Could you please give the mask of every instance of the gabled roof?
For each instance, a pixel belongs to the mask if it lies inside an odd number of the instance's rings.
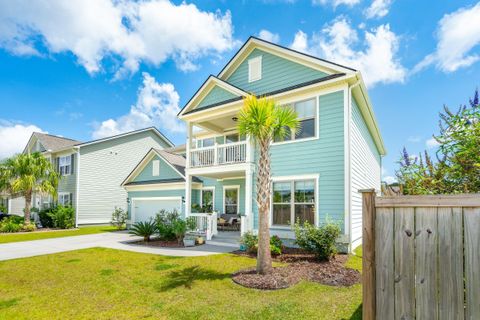
[[[81,143],[80,141],[53,135],[37,132],[33,132],[24,150],[24,153],[32,141],[35,137],[45,149],[47,151],[55,152],[55,151],[63,149],[74,146]]]
[[[235,95],[240,99],[248,95],[248,93],[241,89],[211,74],[204,82],[183,108],[180,111],[177,115],[179,116],[191,110],[195,103],[200,101],[204,97],[205,97],[215,85],[225,90],[230,92]],[[203,110],[206,107],[202,107]],[[225,102],[221,102],[222,104]]]
[[[277,54],[279,54],[288,59],[293,59],[297,62],[301,62],[310,66],[314,66],[329,74],[336,73],[354,73],[358,70],[349,67],[301,52],[252,36],[251,35],[248,39],[218,74],[218,78],[225,80],[236,68],[240,63],[253,48],[258,48],[270,50]]]
[[[103,142],[135,134],[147,131],[152,131],[165,141],[170,147],[174,147],[175,145],[164,135],[155,127],[154,126],[132,131],[123,133],[116,135],[99,139],[93,140],[86,142],[77,144],[76,146],[80,146],[81,147],[94,144]]]
[[[146,182],[131,182],[143,169],[153,158],[156,155],[162,159],[166,163],[172,167],[181,177],[180,179],[166,179],[152,180],[157,182],[155,183],[161,183],[178,182],[185,181],[185,174],[186,160],[183,156],[169,152],[165,150],[153,148],[152,147],[142,159],[130,173],[122,183],[121,186],[131,185],[138,184],[150,184],[155,182],[144,181]],[[197,182],[203,182],[196,177],[192,177],[192,181]]]

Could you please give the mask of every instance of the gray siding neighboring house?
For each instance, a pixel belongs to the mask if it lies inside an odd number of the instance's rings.
[[[154,127],[139,130],[101,139],[83,143],[78,141],[55,136],[38,133],[34,133],[23,152],[42,152],[44,156],[50,159],[56,168],[60,169],[60,157],[70,157],[68,174],[62,174],[58,189],[58,203],[64,202],[61,196],[76,208],[77,224],[101,224],[110,222],[112,213],[115,207],[127,209],[127,194],[121,184],[125,177],[125,173],[131,171],[151,148],[163,149],[173,147],[172,143]],[[22,216],[24,205],[24,197],[10,199],[11,212]],[[48,196],[34,195],[32,203],[36,207],[42,207],[52,202],[52,198]]]

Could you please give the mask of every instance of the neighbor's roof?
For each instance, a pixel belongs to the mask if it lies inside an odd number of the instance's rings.
[[[58,136],[43,133],[35,132],[32,135],[31,139],[32,137],[36,137],[46,150],[50,151],[54,151],[59,150],[73,146],[82,143],[79,141],[75,140]]]

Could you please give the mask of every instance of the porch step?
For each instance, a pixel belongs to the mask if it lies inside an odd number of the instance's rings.
[[[211,243],[212,241],[221,243],[232,244],[238,246],[239,246],[240,237],[240,233],[238,232],[218,232],[218,234],[214,236],[210,242]]]

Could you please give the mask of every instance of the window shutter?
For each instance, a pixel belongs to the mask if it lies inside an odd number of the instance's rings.
[[[70,174],[73,174],[74,172],[74,164],[75,154],[71,154],[71,163],[70,170]]]
[[[59,162],[60,158],[58,157],[56,158],[55,159],[56,165],[56,169],[59,174],[60,172],[60,164]]]
[[[159,176],[160,174],[160,161],[158,160],[153,160],[152,163],[152,176]]]
[[[71,193],[69,193],[69,205],[72,206],[73,206],[73,194]]]
[[[262,78],[262,56],[259,56],[248,60],[248,81],[251,82],[259,80]]]

